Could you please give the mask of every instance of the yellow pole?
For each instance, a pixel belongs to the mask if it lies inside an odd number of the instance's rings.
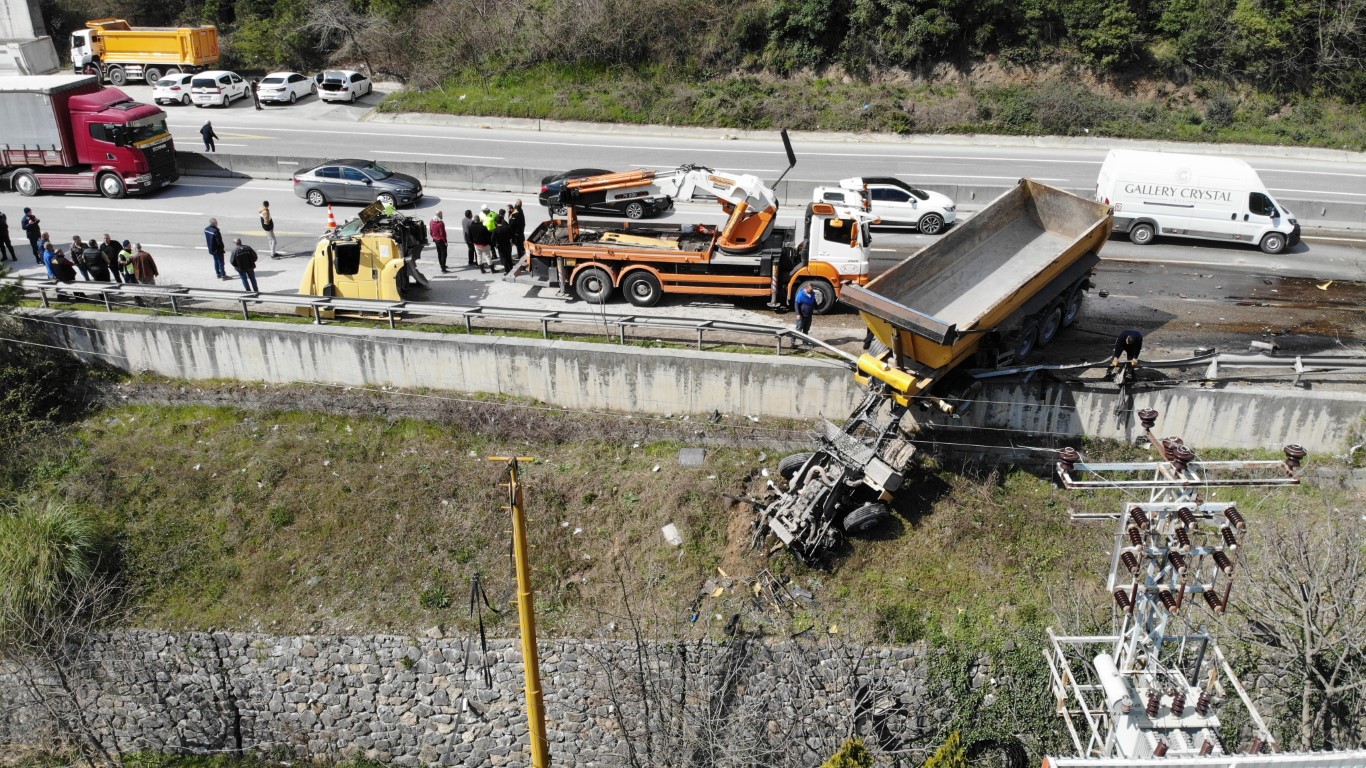
[[[518,593],[517,601],[520,623],[531,754],[531,765],[535,768],[546,768],[550,765],[545,725],[543,696],[541,686],[533,600],[534,594],[530,575],[525,514],[522,493],[518,476],[518,461],[533,461],[530,457],[490,457],[490,461],[506,461],[508,466],[509,503],[513,524],[513,546]]]

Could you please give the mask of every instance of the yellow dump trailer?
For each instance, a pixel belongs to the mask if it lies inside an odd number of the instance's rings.
[[[102,79],[120,86],[131,80],[146,80],[149,86],[165,75],[180,72],[193,73],[216,66],[220,58],[218,31],[214,26],[186,27],[133,27],[126,20],[113,18],[88,21],[86,29],[73,32],[71,40],[71,55],[74,71],[100,74]]]

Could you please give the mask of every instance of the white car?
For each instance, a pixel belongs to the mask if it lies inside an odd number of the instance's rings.
[[[157,81],[153,87],[153,99],[156,104],[179,104],[187,106],[191,103],[191,82],[195,75],[183,73],[168,75]]]
[[[195,74],[192,79],[190,92],[193,103],[198,107],[210,105],[228,106],[234,100],[248,96],[250,84],[240,76],[233,72],[214,70]]]
[[[257,85],[257,93],[261,102],[295,103],[298,99],[313,94],[317,92],[317,85],[314,80],[296,72],[276,72],[263,77]]]
[[[321,73],[318,94],[323,101],[346,101],[354,103],[357,99],[372,92],[372,84],[369,78],[358,72],[350,70],[328,70]]]
[[[882,226],[914,226],[923,234],[932,235],[939,234],[956,220],[956,206],[953,200],[942,194],[920,189],[894,177],[858,177],[841,180],[840,184],[842,188],[861,192],[866,189],[872,213],[877,216]]]

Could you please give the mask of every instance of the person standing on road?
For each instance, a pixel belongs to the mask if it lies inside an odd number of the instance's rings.
[[[70,258],[81,274],[84,280],[88,281],[92,280],[86,257],[86,244],[82,241],[81,236],[77,235],[73,237],[73,242],[69,249]]]
[[[436,248],[438,264],[442,273],[449,272],[447,265],[447,232],[442,211],[438,211],[429,226],[429,234]]]
[[[231,264],[238,272],[245,291],[252,291],[259,292],[255,271],[258,257],[254,249],[242,242],[241,238],[234,238],[235,249],[231,257]]]
[[[464,218],[461,222],[464,242],[466,243],[467,247],[468,266],[474,266],[476,263],[476,258],[474,242],[471,238],[471,226],[473,222],[473,215],[472,211],[467,209],[464,213]]]
[[[50,241],[45,241],[42,246],[42,262],[46,269],[48,279],[57,280],[57,274],[55,261],[57,253],[53,245]]]
[[[134,246],[135,253],[130,260],[130,264],[136,283],[147,285],[156,285],[156,279],[159,274],[154,260],[150,253],[143,250],[142,245],[139,243]]]
[[[277,247],[277,239],[275,233],[275,224],[270,209],[269,201],[263,201],[262,206],[258,212],[262,229],[265,231],[270,247],[270,254],[271,258],[276,259],[280,258]]]
[[[131,285],[137,284],[137,281],[132,261],[135,255],[135,251],[130,240],[124,240],[117,257],[118,266],[123,275],[125,283]]]
[[[481,211],[480,215],[483,221],[485,227],[491,234],[496,226],[496,213],[491,210],[487,204],[481,205]]]
[[[204,142],[206,152],[216,152],[216,148],[215,141],[218,137],[214,131],[210,121],[206,121],[206,123],[201,127],[200,132]]]
[[[799,290],[794,303],[798,318],[795,326],[796,330],[804,334],[810,333],[816,303],[815,288],[808,282]]]
[[[516,255],[519,263],[525,258],[526,217],[523,211],[521,199],[517,199],[509,209],[509,221],[512,227],[513,243],[516,249]]]
[[[258,111],[263,109],[260,98],[259,91],[260,79],[253,79],[250,83],[250,89],[255,107]]]
[[[503,211],[498,211],[495,218],[495,225],[492,237],[495,250],[504,274],[510,274],[512,269],[512,231],[511,224],[507,221]]]
[[[86,243],[84,254],[88,270],[93,281],[108,282],[112,281],[110,265],[102,249],[98,245],[95,237],[91,236]]]
[[[55,279],[59,282],[69,284],[75,282],[77,274],[74,263],[60,250],[54,249],[50,260],[52,269]],[[49,244],[48,248],[53,249],[53,245]]]
[[[13,248],[9,232],[9,226],[6,214],[0,210],[0,262],[5,261],[5,253],[7,249],[10,261],[17,261],[17,257]]]
[[[208,251],[213,258],[214,268],[219,280],[229,280],[225,270],[225,246],[216,218],[211,218],[208,226],[204,231]]]
[[[38,243],[42,236],[39,217],[32,213],[31,208],[26,207],[23,209],[24,214],[20,222],[20,228],[24,230],[26,236],[30,243],[35,260],[39,263],[42,263],[41,253]]]
[[[124,270],[119,261],[120,247],[117,241],[113,240],[108,233],[104,233],[102,242],[99,247],[101,253],[110,270],[115,283],[124,283]]]
[[[470,235],[476,254],[476,259],[482,273],[490,272],[492,266],[492,252],[491,248],[492,238],[491,233],[485,226],[481,217],[473,220],[470,227]]]

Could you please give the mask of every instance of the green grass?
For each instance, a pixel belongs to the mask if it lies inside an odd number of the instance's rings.
[[[845,80],[732,73],[682,73],[656,67],[631,70],[540,65],[485,80],[471,71],[459,72],[438,88],[393,93],[381,105],[381,110],[501,117],[731,128],[885,132],[903,134],[972,133],[1031,135],[1081,135],[1202,142],[1231,142],[1366,150],[1366,106],[1302,97],[1286,100],[1249,91],[1235,92],[1218,83],[1197,83],[1190,87],[1160,86],[1147,96],[1105,96],[1079,82],[1057,79],[1002,86],[981,86]]]

